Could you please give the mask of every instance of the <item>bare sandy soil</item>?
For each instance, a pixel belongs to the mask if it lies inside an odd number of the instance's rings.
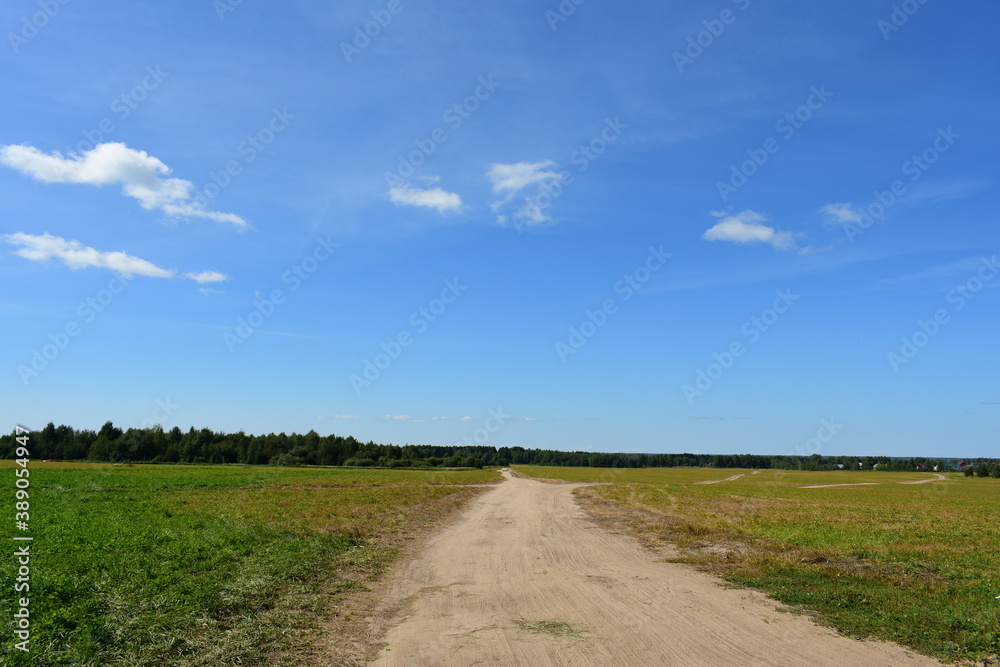
[[[609,665],[622,666],[677,665],[777,666],[804,665],[862,665],[866,667],[941,664],[895,645],[855,641],[814,624],[806,615],[786,613],[761,593],[721,587],[718,580],[684,565],[665,563],[629,537],[600,529],[575,503],[571,492],[581,484],[546,484],[505,474],[507,481],[477,498],[458,520],[431,538],[414,558],[400,565],[386,586],[384,598],[373,620],[373,635],[386,641],[374,666],[448,665]]]
[[[908,484],[912,485],[919,484],[924,484],[939,481],[946,481],[947,477],[943,475],[934,473],[932,478],[925,479],[921,480],[913,481],[900,482],[900,484]]]
[[[849,486],[878,485],[880,483],[872,482],[867,483],[858,483],[836,484],[812,485],[802,486],[798,488],[816,489],[821,488],[828,488]],[[934,473],[931,478],[913,481],[896,482],[900,484],[914,485],[930,483],[940,481],[946,481],[947,477],[943,475]],[[719,480],[722,481],[729,481],[727,480]]]
[[[738,474],[724,479],[695,482],[694,484],[713,484],[737,480],[744,476],[743,474]]]

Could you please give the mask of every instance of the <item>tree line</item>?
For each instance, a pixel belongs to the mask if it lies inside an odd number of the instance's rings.
[[[284,434],[251,435],[240,431],[235,433],[217,432],[207,428],[182,431],[178,426],[166,431],[160,427],[120,429],[109,421],[98,431],[49,424],[29,435],[29,449],[33,459],[68,460],[121,463],[132,462],[297,466],[304,465],[406,468],[507,466],[511,464],[614,468],[671,467],[704,467],[802,470],[818,471],[844,469],[849,470],[938,471],[962,469],[971,475],[1000,477],[1000,462],[989,458],[966,462],[952,459],[898,458],[881,456],[759,455],[752,454],[724,455],[681,453],[609,453],[485,446],[387,445],[360,441],[351,436],[321,435],[312,430],[305,434]],[[14,458],[18,444],[13,433],[0,437],[0,458]]]

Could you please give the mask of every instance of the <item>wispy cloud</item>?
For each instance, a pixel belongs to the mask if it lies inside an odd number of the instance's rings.
[[[862,214],[851,204],[847,203],[835,203],[833,204],[828,204],[821,208],[818,212],[828,215],[835,221],[843,224],[856,223],[860,222],[863,218]]]
[[[335,419],[342,420],[351,420],[358,419],[361,417],[354,415],[333,415],[334,420]]]
[[[407,185],[396,185],[391,188],[388,194],[391,201],[398,206],[402,205],[431,208],[442,214],[449,212],[458,212],[462,210],[463,204],[460,195],[439,188],[427,189],[420,189]]]
[[[425,420],[412,417],[409,415],[395,415],[388,414],[377,417],[379,420],[386,421],[391,421],[415,423],[423,423]]]
[[[194,189],[192,182],[176,178],[167,178],[172,170],[161,161],[143,151],[128,148],[124,143],[102,143],[80,155],[72,154],[66,158],[59,152],[46,154],[31,146],[21,145],[8,145],[0,148],[0,162],[37,180],[48,183],[71,183],[98,186],[120,184],[125,195],[137,200],[145,210],[159,210],[174,217],[203,218],[244,228],[249,224],[236,214],[209,211],[191,195]]]
[[[217,271],[204,271],[197,273],[185,273],[184,277],[200,284],[207,284],[227,281],[229,279],[227,275]]]
[[[128,276],[138,275],[159,278],[171,278],[175,275],[173,271],[161,268],[145,260],[120,252],[102,252],[74,240],[68,240],[48,234],[34,235],[16,233],[3,236],[5,242],[20,247],[14,254],[32,261],[48,261],[54,259],[62,261],[65,265],[74,270],[91,267],[111,269]]]
[[[796,248],[794,237],[791,232],[779,232],[773,227],[761,224],[769,219],[763,214],[750,210],[746,210],[736,214],[730,214],[723,212],[714,211],[710,213],[721,220],[703,233],[702,238],[711,241],[725,241],[742,244],[767,243],[779,250],[792,250]]]
[[[177,275],[174,270],[161,268],[148,261],[120,251],[102,251],[83,245],[79,240],[69,240],[46,233],[41,235],[32,235],[20,232],[0,237],[5,242],[20,248],[13,253],[28,260],[43,262],[58,260],[71,269],[98,268],[109,269],[130,277],[135,275],[158,278],[173,278]],[[229,279],[226,275],[216,271],[205,271],[197,273],[186,273],[182,275],[201,284],[221,282]],[[222,293],[215,291],[202,289],[202,293]]]
[[[906,202],[911,204],[926,201],[935,202],[952,201],[970,197],[990,189],[994,185],[991,181],[983,179],[975,180],[961,180],[954,179],[942,181],[924,181],[913,186],[907,195]]]
[[[984,258],[980,256],[973,256],[961,260],[929,267],[919,271],[881,280],[880,282],[887,285],[907,284],[929,280],[947,279],[956,276],[963,276],[972,274],[983,264]]]
[[[501,213],[504,209],[513,208],[515,218],[530,226],[548,223],[552,220],[545,212],[546,207],[539,205],[538,199],[552,184],[560,180],[560,173],[549,169],[558,165],[549,159],[537,162],[522,162],[510,164],[490,163],[486,176],[492,186],[493,193],[501,198],[491,203],[491,210],[497,214],[497,221],[504,225],[508,218],[507,214]],[[530,191],[520,203],[512,204],[513,200],[526,189]]]

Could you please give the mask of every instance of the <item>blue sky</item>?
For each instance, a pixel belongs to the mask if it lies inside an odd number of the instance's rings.
[[[105,422],[271,432],[333,432],[381,442],[451,444],[456,442],[604,451],[994,456],[1000,404],[996,347],[1000,276],[996,219],[998,8],[970,2],[634,2],[313,2],[196,1],[119,3],[12,0],[0,8],[3,106],[0,134],[0,247],[3,422],[39,427],[50,421],[95,429]]]

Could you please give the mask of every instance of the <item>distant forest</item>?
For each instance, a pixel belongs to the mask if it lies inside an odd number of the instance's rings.
[[[385,445],[360,441],[350,436],[321,436],[317,433],[254,435],[216,432],[208,429],[182,431],[178,426],[166,431],[159,427],[122,430],[109,421],[98,432],[51,424],[29,434],[28,446],[31,459],[74,460],[121,463],[132,462],[300,466],[305,465],[403,468],[507,466],[513,464],[615,468],[668,467],[701,467],[809,470],[815,471],[845,469],[909,471],[962,470],[968,475],[1000,477],[1000,461],[989,459],[965,460],[865,456],[736,455],[569,452],[518,447],[471,446]],[[13,433],[0,437],[0,458],[15,458],[18,443]]]

